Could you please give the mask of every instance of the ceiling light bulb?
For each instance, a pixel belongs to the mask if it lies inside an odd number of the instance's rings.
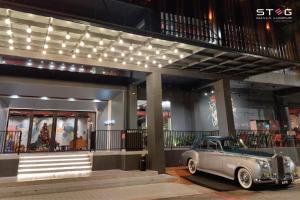
[[[130,52],[131,51],[133,50],[133,46],[131,44],[129,47]]]
[[[152,45],[150,43],[148,46],[148,49],[152,49]]]
[[[146,56],[146,60],[149,60],[150,59],[149,56]]]
[[[125,53],[122,52],[121,55],[123,58],[125,55]]]
[[[27,37],[26,40],[29,44],[31,41],[31,37]]]
[[[166,55],[163,55],[162,58],[165,59],[166,59]]]
[[[49,98],[45,96],[44,96],[39,99],[43,100],[48,100]]]
[[[60,70],[64,70],[66,68],[64,64],[63,63],[60,67]]]
[[[27,50],[30,50],[31,48],[30,44],[29,46],[28,44],[26,47]]]
[[[115,50],[115,48],[113,47],[111,47],[111,51],[114,52]]]
[[[148,65],[146,64],[143,66],[146,68],[148,68]]]
[[[130,61],[133,61],[135,59],[132,57],[130,57]]]
[[[76,58],[76,55],[74,54],[73,53],[72,58]]]
[[[158,55],[160,54],[160,51],[158,50],[157,49],[155,53]]]
[[[7,35],[12,35],[13,32],[10,30],[8,30],[6,31]]]
[[[59,54],[63,54],[63,51],[61,50],[58,51]]]
[[[104,57],[108,57],[108,54],[106,53],[104,53]]]
[[[26,32],[30,34],[32,31],[31,27],[29,26],[26,30]]]
[[[123,40],[121,39],[119,39],[119,44],[123,44]]]
[[[91,58],[91,54],[88,54],[87,57],[90,58]]]
[[[100,100],[96,99],[94,99],[93,102],[98,102],[96,103],[101,102]]]
[[[90,36],[90,35],[87,31],[85,34],[86,39],[87,38],[91,37]]]
[[[97,52],[97,48],[94,47],[93,50],[93,52]]]
[[[65,48],[66,46],[66,44],[64,43],[62,43],[62,47]]]
[[[43,56],[44,55],[47,53],[44,49],[42,52]]]
[[[156,64],[156,60],[153,60],[152,63],[155,64]]]
[[[76,69],[73,65],[70,69],[70,71],[75,71]]]
[[[119,60],[116,58],[114,58],[114,62],[117,62]]]
[[[19,98],[19,96],[17,95],[11,95],[10,98]]]
[[[11,22],[9,18],[6,18],[5,20],[5,24],[10,24]]]
[[[102,58],[99,58],[98,61],[101,62],[102,62]]]
[[[71,37],[69,33],[67,33],[65,37],[68,41]]]
[[[102,39],[101,41],[100,39],[99,44],[100,45],[102,46],[104,44]]]
[[[141,56],[142,54],[141,50],[140,52],[139,50],[138,55]]]
[[[77,47],[75,50],[75,53],[79,53],[80,51]]]
[[[168,63],[171,64],[172,62],[172,60],[168,60]]]
[[[13,46],[9,46],[9,50],[14,50],[14,47]]]
[[[184,58],[184,55],[182,54],[180,54],[180,58]]]
[[[84,46],[85,45],[83,41],[81,41],[80,44],[80,46]]]
[[[50,39],[50,36],[46,36],[46,41],[50,41],[51,37]]]
[[[9,44],[13,44],[13,42],[14,42],[12,38],[11,37],[8,41]]]
[[[48,49],[48,45],[46,43],[44,46],[44,49]]]
[[[124,61],[121,63],[124,65],[126,65],[126,62]]]
[[[48,30],[49,32],[53,31],[53,27],[50,25],[49,24]]]
[[[137,61],[137,65],[140,65],[142,63],[139,61]]]
[[[84,72],[84,68],[82,66],[79,70],[79,72]]]
[[[161,68],[163,66],[160,64],[158,64],[158,67]]]
[[[174,49],[174,53],[178,53],[178,49]]]
[[[68,101],[75,101],[75,99],[73,98],[68,98]]]

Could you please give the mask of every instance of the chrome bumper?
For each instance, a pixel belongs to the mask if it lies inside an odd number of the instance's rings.
[[[288,184],[294,181],[294,177],[291,175],[285,175],[284,177],[280,179],[276,177],[268,178],[262,178],[254,179],[254,183],[257,184],[269,183],[282,184],[280,185]]]

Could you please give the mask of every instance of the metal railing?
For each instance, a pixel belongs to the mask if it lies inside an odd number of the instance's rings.
[[[300,146],[300,133],[295,133],[294,135],[290,135],[285,132],[282,132],[274,130],[236,130],[236,134],[237,138],[242,139],[245,144],[250,148],[262,148],[283,147],[295,147]]]
[[[201,138],[208,136],[214,136],[219,135],[219,131],[183,131],[169,130],[165,130],[164,133],[164,147],[167,148],[171,149],[180,148],[187,148],[191,147],[191,146],[196,139]]]
[[[26,147],[25,147],[21,144],[22,132],[20,131],[0,131],[0,153],[18,153],[26,151]]]

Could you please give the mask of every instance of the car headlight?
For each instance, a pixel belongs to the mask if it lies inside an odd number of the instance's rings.
[[[269,166],[268,162],[267,162],[263,160],[256,160],[256,161],[261,167],[265,169],[269,167]]]

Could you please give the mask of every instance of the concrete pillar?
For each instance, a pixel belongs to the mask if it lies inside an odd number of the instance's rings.
[[[147,75],[146,82],[147,105],[146,109],[147,113],[147,142],[149,163],[150,169],[157,171],[161,174],[161,173],[165,173],[165,161],[163,141],[164,138],[163,133],[163,127],[162,104],[162,90],[161,73],[159,69],[155,69],[155,71]]]
[[[137,129],[137,86],[136,84],[132,84],[128,86],[127,93],[127,128],[130,129]]]
[[[230,81],[228,80],[223,79],[221,80],[214,82],[214,86],[216,101],[217,114],[219,131],[221,136],[235,136],[235,129],[233,113],[232,106],[231,98],[230,85]]]
[[[275,119],[278,120],[280,127],[281,130],[285,130],[290,129],[289,125],[289,118],[288,107],[285,101],[283,96],[276,96],[275,94],[274,99],[275,105],[274,109],[275,113]]]

